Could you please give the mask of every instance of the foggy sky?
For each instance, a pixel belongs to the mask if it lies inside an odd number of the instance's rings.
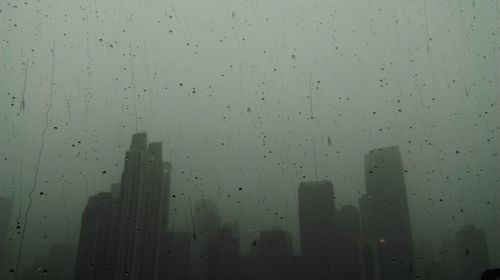
[[[404,162],[414,237],[453,238],[455,230],[470,222],[486,230],[489,244],[498,248],[498,155],[499,29],[499,1],[443,0],[331,1],[196,1],[190,0],[98,1],[45,1],[3,1],[0,5],[0,157],[0,194],[14,200],[13,226],[20,212],[24,214],[34,179],[43,138],[44,142],[27,230],[26,255],[44,253],[43,248],[55,242],[77,242],[82,211],[88,196],[110,189],[112,183],[119,182],[125,153],[133,133],[146,131],[150,141],[164,142],[164,159],[173,164],[171,221],[175,220],[177,229],[190,230],[187,212],[190,203],[205,197],[217,201],[223,221],[240,220],[242,239],[247,240],[257,235],[260,230],[279,226],[292,232],[296,251],[298,235],[297,192],[299,181],[328,178],[334,185],[337,206],[352,204],[358,207],[358,199],[365,191],[363,167],[364,154],[375,148],[399,144]],[[12,229],[9,255],[13,258],[17,255],[18,234]],[[499,265],[500,255],[492,246],[492,264]]]

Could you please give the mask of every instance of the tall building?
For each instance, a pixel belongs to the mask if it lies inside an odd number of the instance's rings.
[[[377,240],[380,265],[380,274],[382,280],[400,280],[413,279],[415,267],[412,235],[402,160],[398,146],[393,146],[372,150],[365,157],[365,175],[367,192],[360,200],[363,237],[372,240]]]
[[[291,269],[290,269],[292,258],[292,251],[291,238],[289,233],[279,229],[274,229],[267,231],[262,231],[259,238],[256,243],[257,259],[257,265],[256,270],[259,276],[254,279],[270,280],[286,280],[291,279]]]
[[[137,280],[147,279],[154,280],[159,279],[160,251],[162,237],[166,234],[168,222],[168,201],[170,186],[170,176],[171,164],[162,161],[162,143],[147,143],[147,136],[144,132],[133,135],[131,145],[125,156],[125,162],[119,191],[118,214],[117,219],[118,223],[116,247],[117,245],[114,273],[114,280],[120,280],[124,279]]]
[[[11,200],[4,197],[0,196],[0,278],[5,277],[8,270],[6,269],[7,245],[8,231],[10,223],[10,219],[12,208],[12,204]]]
[[[299,208],[299,222],[301,250],[304,267],[305,278],[318,280],[327,279],[333,279],[335,274],[335,269],[334,265],[335,261],[335,209],[333,184],[327,181],[300,182],[298,194]]]
[[[208,266],[208,280],[233,279],[237,279],[239,272],[240,247],[239,244],[239,225],[235,221],[235,223],[222,226],[218,231],[216,237],[210,240],[208,244],[208,258],[207,262]]]
[[[360,280],[359,242],[361,237],[359,211],[355,206],[349,205],[341,208],[336,214],[336,223],[335,223],[337,235],[336,236],[336,258],[335,262],[337,267],[335,277],[336,280]]]
[[[464,225],[456,234],[455,241],[457,246],[458,264],[460,268],[461,275],[461,279],[465,280],[468,279],[480,279],[483,272],[491,268],[490,264],[488,248],[484,231],[475,227],[474,225]]]
[[[89,198],[88,202],[83,212],[79,240],[75,271],[75,280],[105,280],[109,270],[109,260],[111,247],[112,233],[112,194],[109,192],[103,192]]]
[[[119,207],[120,205],[120,189],[121,185],[118,183],[116,183],[111,185],[111,226],[110,224],[111,237],[109,247],[109,254],[106,261],[107,269],[105,279],[108,280],[113,280],[117,266],[116,267],[116,262],[118,250],[118,243],[119,239],[118,237],[120,217]]]

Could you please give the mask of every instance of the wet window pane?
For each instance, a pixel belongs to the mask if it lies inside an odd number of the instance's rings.
[[[249,280],[395,280],[500,279],[500,207],[498,150],[499,36],[499,1],[459,0],[381,1],[282,1],[164,1],[154,0],[132,1],[55,0],[51,1],[2,1],[0,9],[0,279],[19,280],[57,279],[84,280],[215,280],[226,279]]]

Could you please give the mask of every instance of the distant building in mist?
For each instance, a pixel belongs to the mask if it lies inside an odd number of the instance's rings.
[[[215,237],[208,241],[208,280],[233,279],[237,279],[239,271],[240,248],[239,243],[239,226],[237,222],[231,224],[227,224],[219,228]]]
[[[462,280],[475,279],[480,279],[482,274],[485,270],[490,269],[490,264],[488,248],[484,231],[475,227],[474,225],[465,225],[456,233],[455,240],[457,247],[458,263]]]
[[[361,276],[360,272],[359,243],[361,237],[361,233],[359,211],[355,206],[349,205],[341,208],[336,214],[335,221],[336,233],[336,257],[335,261],[336,265],[336,279],[342,279],[359,280]]]
[[[208,241],[216,237],[219,228],[221,224],[221,219],[219,216],[217,206],[214,201],[207,199],[201,199],[196,201],[192,210],[194,219],[193,224],[193,235],[194,237],[191,243],[190,280],[207,280],[207,267]]]
[[[304,267],[305,279],[313,279],[318,280],[329,279],[333,279],[335,274],[335,258],[336,254],[335,249],[335,201],[333,185],[330,181],[313,181],[299,183],[298,197],[299,205],[299,223],[302,260]]]
[[[291,273],[290,269],[292,252],[291,237],[288,232],[277,229],[266,231],[261,231],[259,239],[257,241],[257,270],[260,276],[256,279],[269,280],[287,280],[291,278]]]
[[[400,152],[397,146],[371,150],[365,157],[365,173],[367,193],[360,198],[363,237],[369,240],[377,240],[380,265],[380,275],[382,280],[400,280],[413,279],[415,267],[412,235],[402,160]]]
[[[6,276],[7,270],[6,266],[7,248],[7,244],[8,232],[10,223],[10,219],[12,208],[12,203],[10,199],[0,196],[0,278]]]
[[[128,279],[133,280],[140,280],[144,279],[153,280],[159,279],[160,254],[161,240],[167,231],[168,219],[168,202],[170,186],[170,178],[171,164],[162,160],[162,143],[147,143],[147,136],[144,132],[133,135],[131,145],[128,151],[126,152],[124,170],[122,174],[119,192],[118,213],[118,227],[116,237],[117,252],[114,262],[116,266],[114,273],[114,280]]]
[[[89,198],[83,213],[82,217],[75,271],[75,280],[101,280],[108,279],[110,270],[110,260],[112,245],[112,238],[113,234],[112,229],[113,224],[112,221],[112,193],[108,192],[103,192]]]
[[[290,233],[275,227],[274,229],[261,231],[258,238],[252,241],[250,252],[245,255],[240,257],[240,272],[237,279],[244,280],[281,280],[302,279],[300,276],[301,271],[294,268],[301,266],[300,260],[296,260],[292,254],[292,245]]]

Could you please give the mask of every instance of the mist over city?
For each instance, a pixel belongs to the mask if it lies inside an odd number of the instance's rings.
[[[480,279],[487,269],[494,273],[500,266],[500,216],[498,119],[500,10],[498,1],[443,0],[435,1],[233,1],[97,1],[53,0],[42,2],[5,1],[0,4],[0,279],[32,280],[39,279],[89,280],[94,279],[291,279],[304,280],[341,279]]]

